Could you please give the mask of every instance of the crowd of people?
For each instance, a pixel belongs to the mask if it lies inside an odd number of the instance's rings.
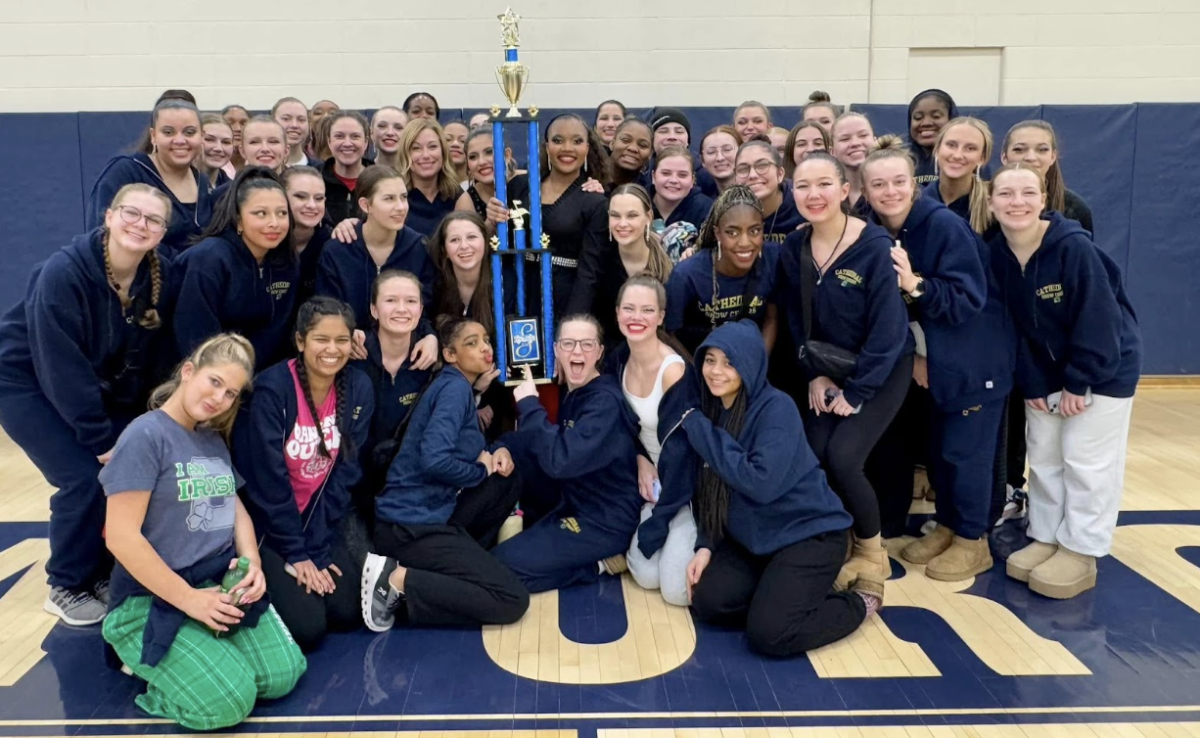
[[[1096,585],[1096,560],[1109,553],[1122,491],[1125,445],[1141,361],[1140,332],[1117,265],[1095,244],[1090,210],[1064,183],[1054,128],[1040,119],[1016,123],[999,142],[1000,167],[989,170],[995,138],[986,121],[961,115],[949,93],[929,89],[912,99],[907,132],[879,135],[868,118],[816,94],[790,129],[754,100],[701,136],[681,109],[663,108],[640,120],[614,99],[598,105],[593,121],[568,113],[547,121],[539,161],[518,162],[495,149],[488,116],[443,122],[434,96],[420,92],[367,118],[325,99],[312,106],[287,96],[263,116],[236,105],[204,114],[185,90],[161,96],[134,152],[115,156],[91,188],[86,231],[33,270],[25,297],[0,320],[0,425],[52,484],[47,610],[71,626],[97,625],[123,668],[148,683],[138,705],[193,729],[236,725],[259,700],[289,693],[328,632],[428,625],[510,624],[525,615],[531,594],[624,574],[703,621],[743,626],[751,649],[775,656],[796,655],[846,637],[882,607],[891,564],[885,541],[922,530],[897,553],[936,580],[963,581],[994,568],[987,532],[1027,504],[1029,544],[1006,559],[1006,573],[1044,596],[1068,599]],[[489,241],[516,201],[529,202],[530,168],[539,167],[543,226],[552,243],[555,383],[502,382],[491,347],[505,334],[495,317]],[[926,525],[908,516],[914,493],[934,499],[936,513]],[[513,277],[533,263],[505,266],[503,305],[514,314]],[[506,156],[507,202],[496,198],[495,157]],[[241,559],[249,572],[232,588],[219,585]]]

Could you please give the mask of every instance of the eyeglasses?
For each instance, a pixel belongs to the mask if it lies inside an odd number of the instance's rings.
[[[740,164],[735,167],[735,175],[739,177],[748,177],[752,169],[760,176],[765,176],[778,166],[773,162],[764,158],[752,165],[748,164]]]
[[[702,151],[703,156],[706,158],[713,158],[719,153],[728,156],[734,153],[735,147],[731,145],[726,145],[719,148],[713,147],[707,148]]]
[[[569,353],[574,351],[577,345],[584,353],[594,351],[600,346],[598,339],[586,339],[580,340],[565,338],[556,341],[556,345],[564,351]]]
[[[144,219],[147,230],[153,233],[162,233],[166,228],[166,220],[159,216],[153,215],[146,215],[136,208],[129,206],[119,206],[116,208],[122,219],[126,224],[133,225]]]

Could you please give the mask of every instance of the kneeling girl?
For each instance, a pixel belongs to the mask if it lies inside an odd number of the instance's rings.
[[[249,384],[255,360],[248,340],[226,333],[202,343],[180,367],[174,378],[154,391],[149,412],[134,420],[121,436],[99,478],[107,497],[107,544],[117,561],[112,580],[109,613],[103,624],[103,637],[133,674],[149,683],[147,691],[134,701],[148,713],[174,721],[195,731],[231,727],[245,719],[258,698],[278,698],[289,693],[306,670],[306,660],[272,607],[263,598],[266,588],[252,522],[236,493],[241,482],[224,441],[234,421],[240,394]],[[238,604],[215,586],[240,556],[250,560],[249,574],[232,591],[242,591]]]
[[[637,489],[636,439],[639,421],[625,401],[616,377],[598,372],[604,338],[598,321],[588,314],[564,317],[556,334],[555,355],[558,375],[565,379],[567,392],[558,411],[558,425],[550,423],[531,378],[514,389],[519,417],[517,431],[500,439],[519,467],[526,490],[537,490],[550,509],[532,527],[497,547],[494,556],[510,567],[532,593],[593,582],[603,573],[618,574],[628,569],[624,555],[639,522],[641,502]]]
[[[693,612],[700,620],[744,625],[752,649],[773,656],[795,655],[836,641],[855,631],[867,616],[882,606],[884,576],[862,571],[847,592],[832,591],[845,557],[851,518],[830,486],[806,440],[798,408],[766,380],[767,355],[760,334],[747,320],[719,326],[699,347],[695,361],[704,380],[701,405],[686,412],[682,426],[693,448],[704,461],[695,497],[698,528],[696,553],[687,569]]]

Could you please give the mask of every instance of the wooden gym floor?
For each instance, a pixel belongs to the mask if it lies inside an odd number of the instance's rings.
[[[1019,525],[1009,524],[992,535],[997,567],[968,583],[947,584],[927,580],[920,568],[894,559],[886,609],[851,637],[798,659],[762,659],[748,652],[740,632],[694,625],[686,609],[668,606],[626,578],[534,597],[529,613],[516,625],[475,630],[432,629],[334,635],[309,658],[309,670],[292,696],[260,705],[238,732],[268,737],[365,735],[410,738],[762,738],[938,736],[1200,736],[1200,389],[1142,389],[1135,403],[1122,511],[1112,556],[1102,560],[1099,588],[1066,603],[1046,600],[1004,576],[1002,558],[1025,542]],[[99,629],[66,627],[42,611],[49,488],[18,448],[0,435],[0,699],[0,736],[132,736],[179,732],[179,728],[149,718],[132,704],[140,683],[104,666]]]

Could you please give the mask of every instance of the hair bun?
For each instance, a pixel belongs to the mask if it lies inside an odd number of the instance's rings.
[[[815,90],[809,94],[808,99],[810,103],[827,103],[831,102],[831,98],[828,92],[820,90]]]
[[[871,150],[889,150],[906,151],[908,147],[904,141],[900,136],[893,134],[886,134],[877,138],[871,148]]]

